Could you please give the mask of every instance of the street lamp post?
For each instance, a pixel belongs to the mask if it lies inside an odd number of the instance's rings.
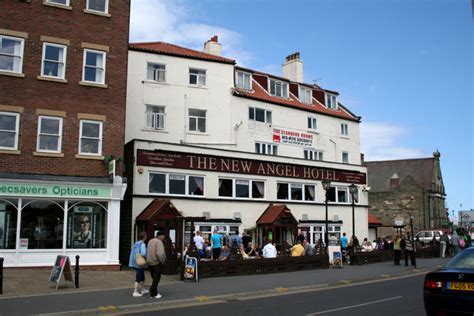
[[[355,236],[355,197],[354,197],[356,192],[358,191],[358,187],[354,184],[351,184],[349,187],[350,195],[351,193],[352,205],[352,236]]]
[[[325,190],[325,246],[327,250],[328,244],[328,203],[329,191],[331,183],[331,181],[326,179],[322,181],[322,185],[324,190]]]
[[[410,220],[411,232],[411,236],[413,248],[413,253],[414,267],[417,268],[416,259],[416,244],[414,236],[413,218],[413,215],[410,215]]]

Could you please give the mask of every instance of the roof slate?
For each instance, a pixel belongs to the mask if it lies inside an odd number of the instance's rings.
[[[371,188],[371,192],[383,192],[390,191],[390,178],[396,173],[400,179],[400,184],[408,176],[410,176],[424,188],[430,190],[432,186],[432,178],[434,166],[434,158],[423,158],[419,159],[396,160],[388,161],[380,161],[366,162],[364,163],[367,168],[368,184]]]
[[[262,225],[268,224],[272,224],[279,218],[281,213],[285,211],[287,211],[291,213],[289,208],[284,204],[275,204],[277,205],[270,204],[267,208],[262,214],[259,218],[256,223]]]
[[[332,116],[354,121],[359,122],[360,118],[352,115],[340,108],[336,110],[329,109],[322,105],[313,98],[313,102],[311,105],[304,103],[300,102],[294,95],[290,93],[289,98],[283,98],[270,95],[269,93],[254,80],[252,80],[252,91],[247,90],[239,88],[233,88],[234,95],[259,101],[266,102],[286,106],[303,110],[316,113]]]
[[[142,51],[146,52],[157,53],[174,56],[178,56],[209,61],[216,62],[231,64],[235,64],[235,60],[211,54],[190,49],[167,43],[163,42],[144,42],[140,43],[130,43],[128,47],[132,50]]]

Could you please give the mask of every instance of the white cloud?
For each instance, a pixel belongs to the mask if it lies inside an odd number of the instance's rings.
[[[417,148],[413,148],[401,146],[399,143],[404,135],[408,134],[408,129],[386,123],[372,122],[364,122],[360,124],[361,144],[362,151],[365,155],[365,160],[369,161],[380,160],[387,160],[404,159],[424,157],[422,149]]]
[[[136,0],[132,1],[131,17],[130,42],[140,42],[163,41],[201,51],[203,47],[204,42],[210,39],[213,35],[218,35],[219,41],[222,45],[222,55],[236,60],[238,64],[244,66],[252,60],[252,55],[244,50],[242,47],[243,36],[239,33],[232,30],[217,26],[199,23],[195,23],[189,22],[194,18],[189,11],[185,4],[179,1],[165,0]]]

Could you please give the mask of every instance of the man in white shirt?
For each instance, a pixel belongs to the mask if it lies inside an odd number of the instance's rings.
[[[205,256],[204,250],[203,248],[204,240],[200,231],[198,231],[197,230],[196,235],[193,239],[194,243],[195,243],[196,247],[198,250],[201,258],[204,258]]]
[[[262,251],[264,259],[265,258],[276,258],[277,256],[277,251],[275,246],[273,245],[272,240],[268,240],[268,242],[264,247]]]

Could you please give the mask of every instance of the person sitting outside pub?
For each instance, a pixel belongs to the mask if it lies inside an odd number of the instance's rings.
[[[277,256],[277,250],[275,246],[273,244],[271,239],[268,239],[268,241],[266,245],[264,247],[262,251],[262,256],[265,258],[276,258]]]
[[[368,238],[364,238],[364,240],[362,244],[362,252],[369,252],[373,251],[372,243],[369,240],[368,242]]]
[[[303,246],[305,250],[305,255],[312,255],[313,253],[313,248],[311,244],[305,239],[303,242]]]
[[[258,252],[255,250],[251,241],[249,241],[247,246],[244,250],[245,253],[250,257],[256,257],[258,256]]]
[[[229,259],[230,254],[230,250],[228,246],[226,245],[224,245],[222,249],[222,251],[218,259],[220,261],[225,261],[225,260]]]
[[[330,238],[329,236],[328,246],[337,246],[338,244],[338,240],[335,234],[331,234]]]
[[[305,254],[305,250],[301,243],[301,240],[298,240],[296,245],[294,245],[291,249],[291,255],[292,257],[296,257],[303,256]]]
[[[244,247],[245,250],[248,246],[249,242],[252,242],[252,236],[251,238],[248,234],[248,232],[244,231],[242,235],[242,243]]]

